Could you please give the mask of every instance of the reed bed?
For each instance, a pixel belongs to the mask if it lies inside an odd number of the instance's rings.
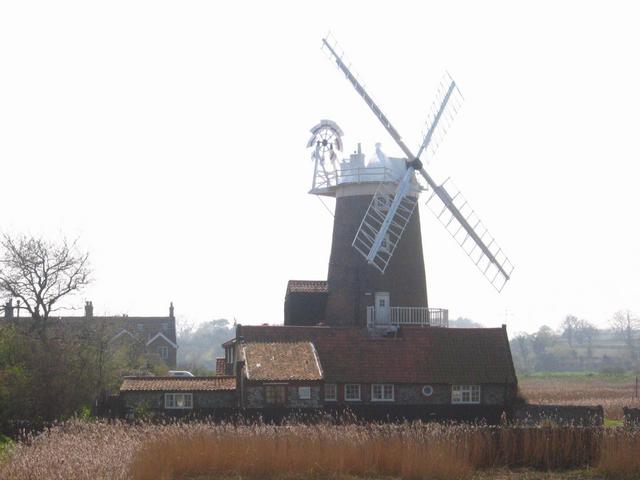
[[[589,406],[596,405],[603,405],[605,417],[609,419],[621,420],[623,416],[623,407],[631,407],[640,408],[640,399],[635,398],[635,384],[633,379],[619,380],[599,376],[589,377],[576,377],[524,378],[519,380],[520,391],[529,402],[534,404],[577,405]]]
[[[160,425],[71,421],[54,427],[39,435],[26,437],[15,445],[0,463],[0,479],[163,479],[244,478],[249,479],[338,478],[347,477],[368,478],[447,479],[471,478],[478,470],[490,472],[502,469],[525,468],[552,471],[581,468],[588,468],[608,478],[640,478],[640,429],[581,427],[493,427],[478,425],[454,425],[411,423],[396,425],[374,424],[365,425],[295,424],[276,426],[262,424],[240,425],[207,423],[176,423]]]

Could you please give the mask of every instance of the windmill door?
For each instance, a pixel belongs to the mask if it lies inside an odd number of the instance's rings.
[[[390,324],[390,296],[389,292],[375,292],[375,324]]]

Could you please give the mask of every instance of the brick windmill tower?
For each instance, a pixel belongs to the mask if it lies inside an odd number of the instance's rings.
[[[312,149],[314,172],[311,194],[335,197],[336,201],[331,251],[327,282],[289,281],[285,303],[285,324],[294,325],[318,321],[335,326],[366,326],[391,330],[402,324],[448,326],[447,310],[429,309],[428,302],[420,220],[417,202],[422,191],[428,195],[427,205],[495,288],[500,291],[510,277],[513,266],[461,194],[450,184],[438,184],[425,170],[419,156],[426,151],[434,154],[462,99],[455,82],[447,74],[438,92],[423,132],[423,140],[415,156],[405,144],[398,133],[336,51],[335,45],[324,39],[323,44],[330,56],[406,156],[402,158],[388,158],[377,144],[375,155],[366,162],[360,147],[348,158],[338,158],[343,149],[342,131],[334,121],[323,120],[311,130],[312,135],[306,146]],[[313,305],[314,312],[305,311],[305,306]]]

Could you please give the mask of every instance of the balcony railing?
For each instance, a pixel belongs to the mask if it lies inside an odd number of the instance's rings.
[[[367,307],[367,326],[384,325],[393,325],[397,326],[402,325],[428,326],[435,327],[448,327],[448,309],[440,309],[420,307],[390,307],[388,310],[388,318],[385,318],[386,313],[380,311],[380,315],[376,319],[376,313],[374,305]]]
[[[391,169],[384,167],[359,167],[355,168],[342,168],[337,171],[326,171],[320,170],[316,171],[311,192],[314,193],[319,193],[333,189],[339,184],[350,183],[363,183],[372,182],[377,183],[384,182],[399,181],[398,176]]]

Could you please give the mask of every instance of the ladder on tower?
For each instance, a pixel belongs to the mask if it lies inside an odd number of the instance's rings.
[[[368,263],[372,265],[382,273],[384,273],[404,230],[408,224],[418,201],[418,186],[413,183],[408,184],[409,193],[398,199],[398,204],[394,205],[398,183],[394,182],[381,182],[374,195],[353,241],[352,245],[367,259]]]

